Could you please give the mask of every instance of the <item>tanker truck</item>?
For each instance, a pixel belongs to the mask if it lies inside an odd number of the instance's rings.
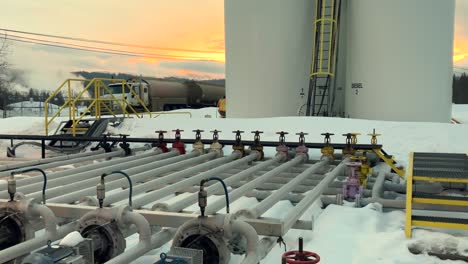
[[[193,81],[185,81],[185,82],[166,80],[152,80],[137,79],[133,80],[128,80],[124,86],[122,83],[112,83],[107,85],[113,96],[119,99],[123,97],[131,106],[139,111],[143,110],[142,102],[151,111],[166,111],[184,108],[191,108],[216,107],[217,101],[225,95],[225,87],[221,85],[211,84]],[[101,94],[101,98],[111,98],[109,92],[104,89]],[[140,100],[131,92],[129,86],[131,86],[133,90],[139,96]],[[113,109],[118,108],[118,104],[113,104]]]

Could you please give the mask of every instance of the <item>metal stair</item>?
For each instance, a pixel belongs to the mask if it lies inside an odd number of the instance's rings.
[[[323,116],[330,116],[332,111],[335,91],[332,90],[332,79],[335,75],[336,54],[338,39],[338,34],[341,0],[316,0],[314,28],[314,43],[308,95],[307,100],[307,106],[306,115]]]
[[[415,182],[420,181],[432,182],[461,183],[468,184],[468,156],[465,154],[439,153],[411,153],[410,157],[407,180],[406,207],[406,216],[405,233],[408,238],[412,236],[412,226],[419,226],[441,228],[463,229],[468,230],[468,218],[451,217],[451,212],[447,211],[444,216],[418,215],[414,215],[412,209],[414,204],[420,204],[450,206],[467,207],[468,211],[468,197],[464,196],[453,196],[438,194],[430,194],[417,192],[413,186]]]

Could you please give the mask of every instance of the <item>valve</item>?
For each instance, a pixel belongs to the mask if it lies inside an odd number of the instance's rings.
[[[245,132],[244,131],[238,130],[231,133],[235,133],[235,144],[233,146],[233,150],[238,151],[240,151],[242,153],[242,157],[246,156],[245,155],[245,151],[244,146],[241,140],[241,134]]]
[[[102,147],[105,151],[107,153],[111,152],[112,151],[112,147],[116,144],[111,145],[108,141],[108,136],[111,134],[104,134],[103,137],[96,147],[91,148],[92,151],[95,151]]]
[[[202,141],[201,140],[201,132],[204,132],[204,130],[197,129],[192,131],[196,133],[195,136],[195,141],[193,145],[193,150],[196,151],[200,152],[200,154],[204,154],[204,145]]]
[[[175,132],[175,141],[172,145],[172,148],[178,150],[181,155],[185,154],[186,152],[185,148],[185,144],[181,141],[181,132],[185,131],[183,130],[177,129],[172,131]]]
[[[381,134],[376,134],[375,129],[374,127],[373,132],[372,134],[367,134],[372,137],[371,140],[371,144],[373,145],[377,145],[377,137],[383,135]]]
[[[357,136],[361,135],[360,133],[354,132],[355,133],[351,133],[352,137],[352,141],[350,142],[354,145],[356,145],[358,143]]]
[[[363,188],[361,187],[359,179],[358,179],[356,174],[358,169],[362,164],[361,162],[355,161],[353,162],[349,162],[345,164],[349,167],[349,171],[346,183],[343,187],[343,195],[345,199],[358,199],[358,197],[361,197]]]
[[[296,153],[301,153],[306,155],[306,156],[308,160],[308,149],[305,145],[305,135],[308,135],[308,133],[300,132],[301,133],[296,133],[296,135],[299,135],[299,145],[296,149]]]
[[[158,133],[158,143],[153,143],[153,145],[151,146],[159,148],[164,153],[166,153],[170,150],[167,148],[167,144],[164,141],[164,134],[168,132],[167,131],[159,130],[154,132],[157,133]]]
[[[345,148],[343,148],[342,152],[344,156],[349,155],[354,155],[355,151],[353,147],[353,137],[352,133],[347,133],[342,135],[346,137],[346,144]]]
[[[254,134],[254,144],[249,148],[253,151],[257,151],[260,153],[260,157],[259,160],[263,160],[264,156],[263,146],[261,145],[260,140],[260,134],[264,133],[262,132],[264,131],[255,130],[257,131],[252,131],[250,132]]]
[[[323,158],[327,157],[333,160],[335,159],[334,154],[334,149],[332,145],[331,144],[331,136],[335,134],[332,133],[327,133],[329,132],[320,134],[324,136],[324,147],[321,149],[322,157]]]
[[[372,173],[372,169],[369,163],[367,156],[367,152],[365,151],[363,151],[363,155],[361,156],[354,156],[350,158],[354,161],[362,162],[359,170],[358,171],[357,176],[360,182],[361,187],[362,186],[366,186],[367,184],[368,176]]]
[[[201,217],[205,217],[205,210],[207,206],[207,193],[205,189],[204,191],[204,186],[205,180],[202,180],[200,183],[200,189],[198,193],[198,204],[200,209],[201,215]]]
[[[222,151],[223,146],[220,142],[219,144],[219,133],[223,131],[214,130],[209,132],[213,133],[213,141],[210,147],[210,152],[214,152],[218,154],[218,158],[219,157],[223,156],[223,149]]]
[[[275,133],[279,135],[279,144],[276,148],[277,154],[283,153],[287,156],[286,157],[288,156],[288,152],[289,148],[285,145],[285,135],[289,134],[287,133],[289,132],[280,131]]]
[[[16,180],[14,176],[14,174],[16,173],[12,172],[7,182],[8,182],[8,192],[10,197],[10,201],[13,202],[16,193],[16,189],[17,185],[16,184]]]
[[[125,152],[125,156],[128,156],[132,154],[132,152],[130,148],[130,146],[127,141],[127,136],[130,136],[126,134],[119,134],[120,138],[122,139],[122,143],[119,144],[119,145]]]
[[[291,251],[285,252],[282,256],[282,264],[315,264],[320,262],[320,256],[314,252],[306,251],[303,250],[303,238],[299,236],[299,250],[297,251]]]

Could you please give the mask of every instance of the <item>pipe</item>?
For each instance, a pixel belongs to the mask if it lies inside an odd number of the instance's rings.
[[[47,206],[40,204],[33,204],[31,208],[31,212],[33,215],[37,215],[41,216],[44,223],[46,233],[45,236],[49,239],[47,240],[52,240],[57,234],[57,220],[53,212]]]
[[[231,185],[235,182],[239,181],[249,176],[257,171],[264,169],[266,167],[281,161],[285,157],[279,155],[274,158],[270,160],[257,164],[228,178],[224,180],[226,185]],[[185,198],[178,201],[172,204],[162,203],[155,204],[153,207],[153,210],[160,210],[163,208],[170,212],[179,212],[190,205],[197,202],[198,197],[198,193],[193,193],[195,194],[190,195]],[[213,185],[206,188],[205,190],[208,196],[212,195],[223,188],[219,185]],[[198,192],[198,190],[195,191]]]
[[[250,225],[242,221],[236,220],[231,222],[231,233],[237,233],[241,235],[246,238],[247,242],[246,249],[246,253],[244,258],[241,264],[257,264],[259,260],[259,257],[257,253],[258,243],[259,239],[256,230]]]
[[[295,166],[300,163],[307,161],[307,155],[298,154],[295,158],[289,161],[284,163],[272,170],[244,185],[230,192],[229,194],[231,202],[235,201],[241,197],[246,193],[254,189],[259,185],[264,183],[271,178],[288,169]],[[224,207],[224,201],[218,200],[209,205],[206,209],[206,215],[214,214],[222,208]],[[278,154],[283,157],[286,158],[286,154]]]
[[[312,174],[323,168],[325,166],[329,164],[330,160],[329,159],[325,159],[318,162],[313,165],[300,174],[288,183],[284,185],[270,196],[255,206],[254,208],[250,209],[240,210],[239,214],[245,213],[251,218],[255,219],[259,217],[276,204],[280,200],[293,190],[297,186],[298,186],[306,179]]]
[[[110,168],[126,168],[133,165],[142,165],[149,161],[158,160],[167,157],[163,154],[159,155],[155,155],[154,157],[149,157],[142,160],[137,160],[127,161],[126,159],[122,160],[114,160],[115,165],[111,166],[105,166],[110,164],[106,162],[104,163],[93,164],[93,168],[97,169],[88,170],[80,168],[74,169],[69,170],[68,176],[64,175],[61,172],[57,173],[50,173],[47,178],[49,182],[48,183],[49,189],[54,189],[52,188],[73,183],[91,178],[113,169]],[[40,187],[41,183],[39,181],[40,177],[34,176],[34,183],[24,186],[24,181],[20,180],[17,181],[17,185],[21,185],[16,191],[27,194],[31,194],[35,192]],[[5,193],[0,193],[0,198],[4,198],[7,197]],[[55,196],[53,190],[49,195],[51,197]],[[80,171],[80,173],[71,174],[69,173],[75,171]],[[28,178],[24,180],[30,180]]]
[[[152,159],[149,157],[155,157],[160,158],[158,154],[163,153],[158,149],[150,152],[123,158],[125,159],[116,159],[99,163],[88,165],[83,166],[63,171],[51,173],[48,176],[49,181],[52,182],[56,179],[62,179],[68,176],[86,172],[84,175],[81,175],[80,179],[93,172],[97,169],[101,170],[107,166],[116,165],[125,162],[129,162],[131,161],[136,162],[137,160],[148,159]],[[39,183],[42,179],[37,176],[33,176],[28,178],[18,179],[17,183],[21,186],[25,187],[35,183]],[[0,181],[1,189],[6,189],[2,186],[6,184],[4,181]],[[29,191],[20,191],[26,193]],[[38,187],[30,187],[35,189]],[[145,147],[140,149],[146,149]]]
[[[96,152],[86,152],[84,153],[72,154],[60,156],[49,158],[33,160],[30,161],[13,164],[1,165],[0,167],[0,171],[4,171],[16,169],[26,167],[49,163],[58,161],[62,161],[72,159],[96,155]],[[103,151],[99,151],[100,154]]]
[[[208,168],[215,166],[214,168],[181,181],[172,184],[162,189],[156,191],[150,192],[134,201],[135,208],[138,208],[146,204],[148,204],[169,195],[182,188],[193,185],[205,178],[208,178],[214,176],[227,169],[243,163],[247,163],[258,158],[258,155],[255,153],[238,160],[235,160],[242,156],[242,155],[239,151],[234,151],[230,156],[213,160],[204,164],[201,164],[191,168],[175,173],[166,176],[162,178],[153,180],[137,187],[141,187],[141,189],[149,189],[160,184],[170,178],[174,178],[174,180],[186,176],[191,175],[195,172],[199,172]],[[173,176],[177,174],[177,178]],[[224,163],[228,164],[220,165]],[[218,153],[212,152],[214,154]]]
[[[127,250],[123,253],[116,257],[104,263],[107,264],[127,264],[148,252],[148,251],[159,248],[171,240],[177,229],[168,228],[170,229],[165,229],[152,235],[149,247],[145,247],[135,246]]]
[[[193,152],[188,154],[178,156],[148,164],[129,169],[123,171],[128,174],[133,175],[132,180],[136,182],[141,181],[172,170],[175,168],[185,165],[189,165],[196,161],[206,159],[208,154],[199,157],[191,158],[199,155],[198,152]],[[95,192],[96,179],[91,179],[84,181],[76,182],[64,188],[55,189],[56,197],[49,199],[51,202],[62,203],[69,203],[74,202],[86,196],[93,195]],[[109,190],[126,186],[127,182],[119,177],[115,174],[112,174],[107,177],[106,189]],[[85,188],[78,191],[74,191],[77,187],[75,186],[80,186],[79,188]],[[173,151],[173,155],[177,155],[178,152]],[[48,193],[51,193],[53,190],[49,190]]]
[[[62,161],[58,161],[44,164],[35,166],[34,167],[35,168],[41,169],[46,170],[44,169],[54,168],[67,165],[79,163],[92,160],[105,159],[113,157],[121,156],[125,153],[122,148],[118,150],[112,152],[93,155],[88,156],[74,159],[69,159]],[[9,171],[4,171],[0,172],[0,177],[8,176],[9,175]],[[27,167],[23,167],[20,169],[24,169],[33,168],[33,167],[29,166]]]
[[[283,234],[288,233],[287,232],[296,222],[303,214],[308,207],[319,197],[328,186],[346,167],[346,165],[351,159],[347,158],[336,167],[330,172],[326,174],[326,177],[314,188],[292,209],[285,219],[284,228]]]
[[[41,236],[28,240],[24,242],[0,251],[0,263],[4,263],[29,253],[37,249],[46,245],[48,241],[54,241],[62,238],[71,232],[76,231],[76,222],[72,222],[58,228],[56,234],[52,237],[45,235]]]

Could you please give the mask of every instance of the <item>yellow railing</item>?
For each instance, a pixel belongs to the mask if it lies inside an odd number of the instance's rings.
[[[67,79],[53,92],[45,102],[45,131],[47,136],[49,132],[49,127],[52,123],[60,114],[64,109],[68,109],[69,120],[72,120],[71,132],[74,137],[78,130],[77,126],[89,112],[90,114],[94,108],[95,118],[97,119],[101,119],[101,108],[104,107],[111,115],[116,116],[114,105],[118,106],[122,111],[123,116],[130,116],[130,114],[134,115],[138,117],[143,117],[143,114],[137,112],[134,107],[127,103],[125,89],[127,89],[134,96],[145,111],[151,118],[152,114],[143,101],[134,90],[132,86],[128,84],[125,80],[100,78],[94,78],[90,80],[82,79]],[[63,90],[66,90],[66,94],[62,97],[66,98],[64,103],[53,115],[49,117],[48,110],[49,103]],[[122,89],[121,98],[116,98],[105,82],[116,82],[121,83]],[[78,83],[88,82],[86,86],[76,95],[72,87],[72,82],[80,82]],[[77,111],[77,107],[78,103],[86,103],[88,105],[84,111],[78,114]],[[108,98],[101,98],[101,89],[107,92]]]
[[[314,41],[319,45],[317,52],[316,50],[316,46],[314,46],[312,60],[312,65],[311,70],[310,77],[317,75],[325,75],[334,76],[334,66],[333,62],[335,59],[335,52],[333,52],[336,48],[336,42],[333,37],[335,32],[337,29],[337,21],[335,18],[335,0],[316,0],[316,14],[322,13],[321,14],[320,18],[315,19],[314,24],[314,32],[315,34],[320,26],[320,32],[319,39]],[[322,1],[321,10],[319,10],[319,1]],[[331,13],[327,14],[327,6],[330,7],[330,12]],[[329,30],[327,38],[325,36],[325,30]],[[324,60],[327,60],[326,67],[324,67]],[[317,67],[315,67],[315,63],[318,56]],[[325,49],[327,46],[328,50]],[[316,36],[317,34],[313,35]]]

